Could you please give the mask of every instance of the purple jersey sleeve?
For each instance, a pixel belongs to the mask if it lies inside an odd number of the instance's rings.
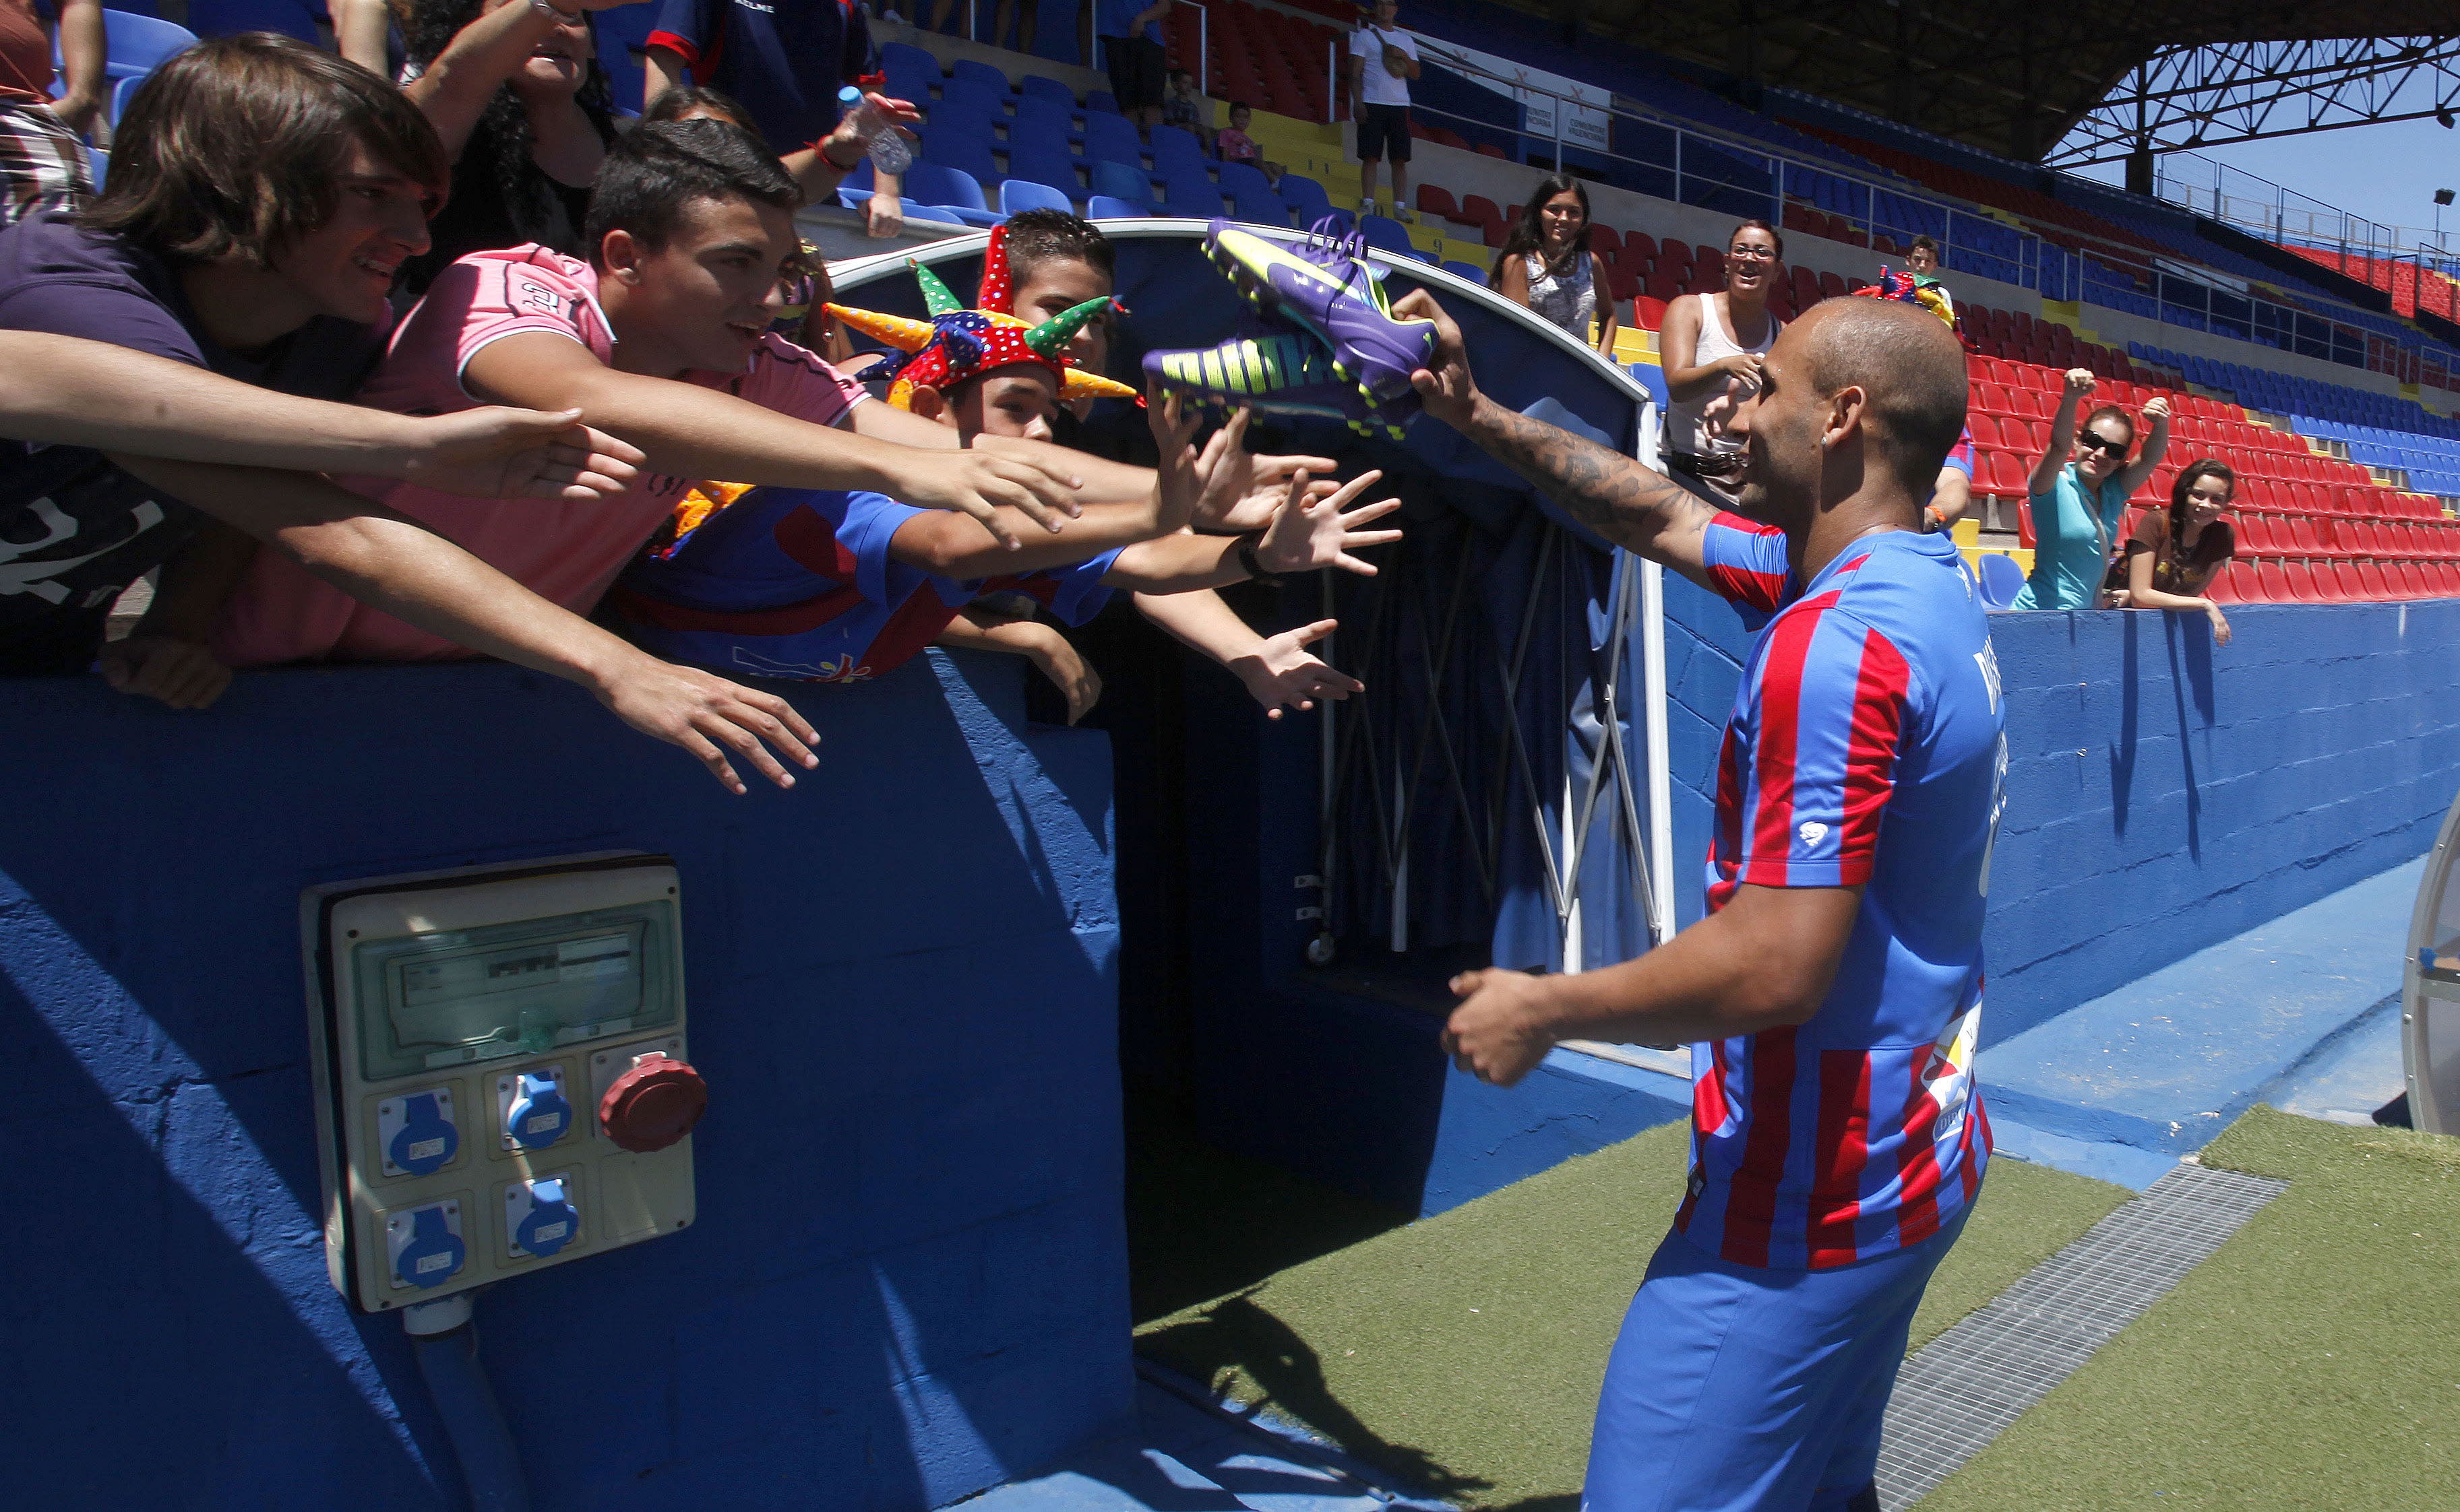
[[[1711,588],[1730,601],[1763,612],[1774,612],[1787,600],[1790,568],[1783,531],[1774,526],[1756,523],[1722,510],[1704,527],[1703,558]]]

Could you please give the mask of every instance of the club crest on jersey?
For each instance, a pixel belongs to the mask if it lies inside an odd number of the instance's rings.
[[[1823,823],[1813,821],[1801,824],[1796,831],[1804,845],[1815,848],[1830,832],[1830,827]]]

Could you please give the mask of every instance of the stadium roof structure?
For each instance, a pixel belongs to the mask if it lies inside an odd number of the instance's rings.
[[[1677,6],[1647,0],[1508,0],[1516,8],[1713,69],[1737,79],[1826,98],[2014,158],[2069,167],[2164,151],[2424,116],[2450,117],[2460,101],[2460,8],[2431,0],[2068,0],[2048,5],[1939,4],[1932,0],[1692,0]]]

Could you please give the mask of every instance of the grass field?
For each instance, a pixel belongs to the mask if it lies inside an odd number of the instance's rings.
[[[2132,1326],[1921,1504],[1922,1512],[2097,1512],[2111,1507],[2225,1508],[2244,1512],[2451,1512],[2460,1506],[2460,1141],[2311,1121],[2257,1107],[2204,1151],[2204,1163],[2286,1179],[2292,1186]]]
[[[1564,1165],[1437,1217],[1380,1232],[1141,1326],[1138,1352],[1247,1403],[1262,1402],[1325,1435],[1355,1455],[1468,1507],[1542,1512],[1576,1509],[1597,1388],[1619,1320],[1681,1197],[1688,1127],[1676,1124]],[[2129,1198],[2122,1187],[2002,1159],[1961,1242],[1936,1275],[1913,1334],[1916,1349]]]

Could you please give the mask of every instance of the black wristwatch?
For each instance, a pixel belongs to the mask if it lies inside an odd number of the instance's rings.
[[[1253,581],[1268,587],[1278,588],[1283,585],[1282,578],[1265,570],[1257,555],[1257,549],[1262,537],[1262,533],[1251,533],[1238,538],[1237,555],[1240,564]]]

